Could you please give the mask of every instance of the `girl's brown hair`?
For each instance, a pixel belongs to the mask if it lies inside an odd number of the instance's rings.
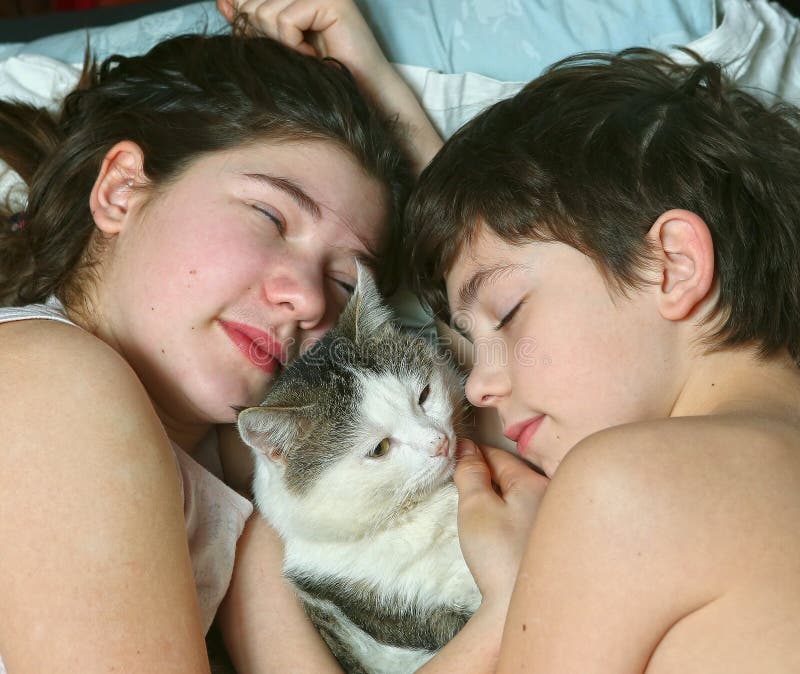
[[[368,174],[386,186],[390,208],[388,250],[397,250],[401,212],[411,176],[398,148],[393,123],[383,119],[362,96],[348,71],[335,61],[327,62],[299,54],[265,37],[237,35],[188,35],[166,40],[141,57],[112,56],[98,66],[86,64],[78,87],[66,97],[59,115],[13,101],[0,101],[0,157],[15,170],[30,187],[23,229],[6,225],[11,215],[9,207],[0,209],[0,306],[41,302],[53,293],[67,306],[77,305],[99,241],[89,207],[89,196],[106,152],[121,140],[131,140],[142,148],[148,187],[157,189],[177,177],[199,156],[261,140],[325,140],[335,142],[352,155]],[[381,270],[384,282],[392,283],[395,267],[387,261]]]

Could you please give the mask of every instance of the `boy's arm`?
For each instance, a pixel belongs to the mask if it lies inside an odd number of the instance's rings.
[[[369,97],[390,117],[396,117],[404,124],[407,135],[406,148],[416,173],[421,172],[442,145],[442,141],[413,93],[383,54],[368,25],[352,0],[217,0],[218,9],[230,22],[236,10],[247,14],[251,24],[264,33],[303,53],[332,57],[346,66]]]

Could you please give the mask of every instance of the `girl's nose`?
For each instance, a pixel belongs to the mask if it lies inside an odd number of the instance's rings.
[[[266,282],[265,293],[269,302],[280,309],[280,313],[285,320],[295,321],[301,330],[310,330],[319,324],[325,316],[326,310],[326,303],[323,272],[308,265],[299,264],[278,275],[270,275]]]

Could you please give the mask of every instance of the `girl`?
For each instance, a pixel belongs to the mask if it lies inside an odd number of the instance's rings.
[[[290,661],[270,656],[270,641],[282,638],[277,629],[268,638],[235,628],[240,615],[267,615],[285,588],[252,592],[245,582],[277,548],[271,533],[258,520],[246,525],[251,505],[195,461],[214,454],[217,425],[234,421],[236,407],[259,402],[284,363],[330,327],[353,287],[357,257],[391,284],[392,270],[385,256],[397,239],[397,221],[410,177],[392,128],[364,101],[348,73],[339,65],[304,56],[265,38],[187,36],[168,40],[140,58],[111,58],[98,68],[87,68],[78,89],[68,96],[57,120],[40,110],[8,102],[0,104],[0,155],[27,181],[30,191],[25,213],[6,213],[0,239],[0,402],[5,410],[0,453],[0,653],[9,672],[208,672],[203,637],[225,597],[226,637],[243,671],[299,671]],[[311,669],[331,659],[311,634],[309,649],[287,654]],[[240,584],[227,595],[237,542]],[[288,632],[299,618],[288,614],[281,621]]]

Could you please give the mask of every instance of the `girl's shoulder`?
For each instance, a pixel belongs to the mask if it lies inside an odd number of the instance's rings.
[[[129,384],[131,378],[139,382],[134,372],[120,354],[100,339],[75,325],[51,319],[28,319],[0,324],[0,337],[3,347],[0,351],[0,370],[3,382],[14,383],[13,389],[17,390],[40,386],[59,388],[63,385],[90,383],[95,377],[100,376],[104,379],[115,376],[120,378],[118,382],[121,386]]]
[[[135,424],[141,429],[143,439],[149,437],[162,447],[170,449],[164,430],[138,377],[122,356],[102,340],[76,326],[53,320],[25,320],[0,324],[0,408],[3,412],[0,436],[14,437],[21,442],[26,438],[33,445],[46,438],[63,437],[63,443],[80,436],[82,440],[91,442],[117,426],[121,432]]]

